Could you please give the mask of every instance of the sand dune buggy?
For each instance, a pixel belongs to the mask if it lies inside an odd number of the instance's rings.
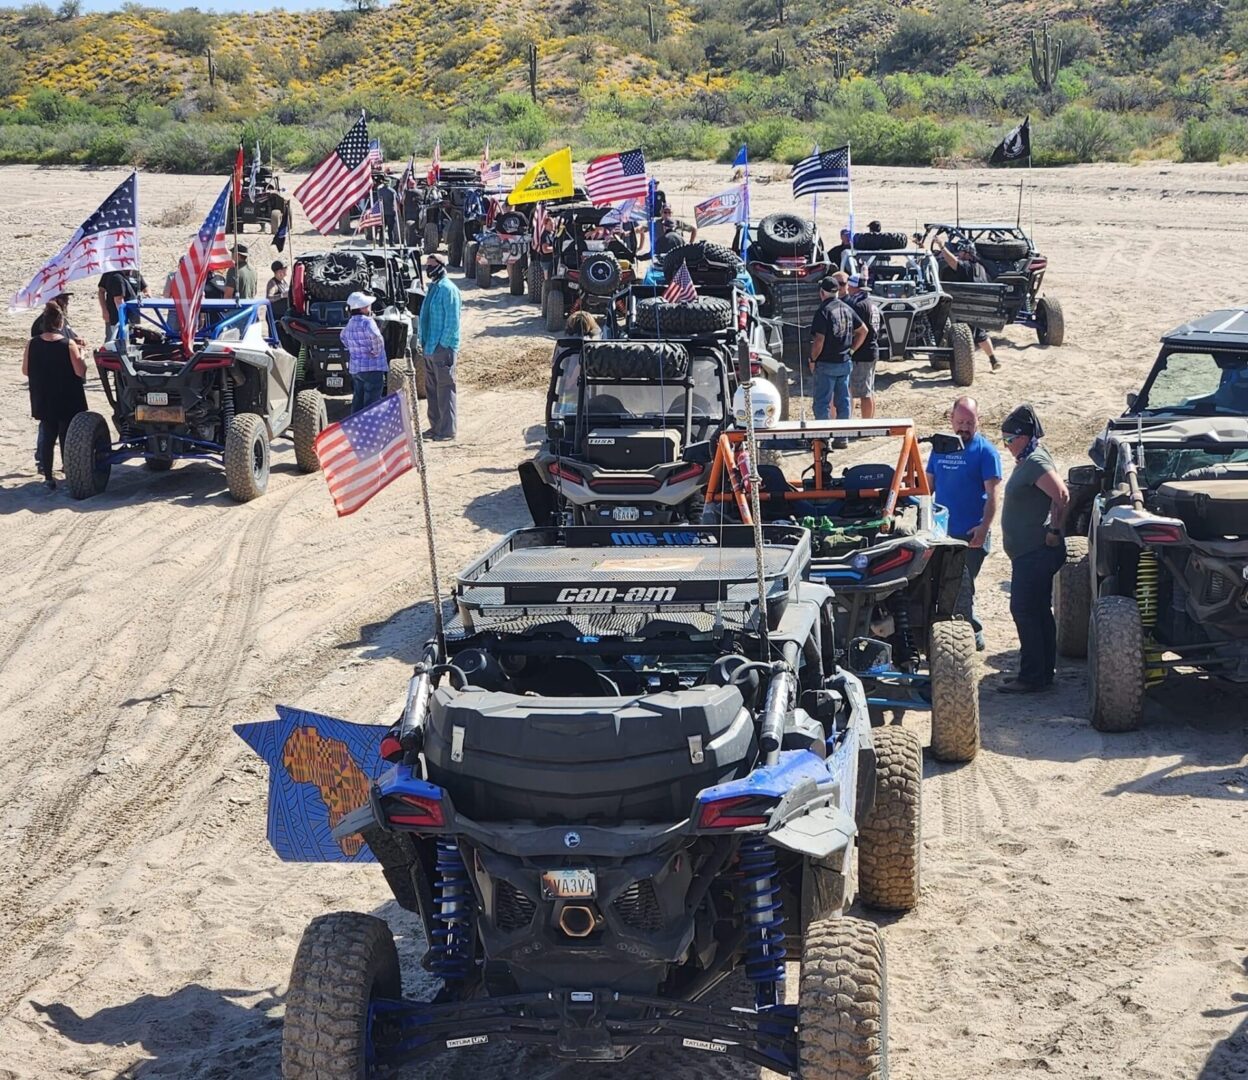
[[[925,225],[928,240],[943,231],[956,242],[970,242],[975,245],[977,258],[986,271],[989,282],[1008,286],[1005,301],[1005,324],[1020,324],[1034,328],[1040,345],[1061,346],[1064,341],[1064,314],[1060,301],[1050,296],[1041,296],[1041,287],[1047,268],[1047,258],[1037,252],[1030,238],[1017,224],[999,223],[977,223],[958,225],[936,223]],[[967,283],[946,283],[946,290],[957,299],[966,293]]]
[[[291,430],[298,468],[305,473],[320,469],[313,443],[326,424],[326,405],[317,390],[296,388],[296,359],[282,348],[267,300],[205,300],[191,356],[184,355],[172,300],[145,300],[122,304],[116,336],[95,352],[95,361],[119,437],[113,443],[106,419],[96,412],[82,412],[71,421],[64,446],[65,470],[72,497],[80,500],[105,491],[114,464],[140,458],[151,472],[167,472],[178,459],[217,461],[224,466],[229,493],[241,502],[264,494],[269,476],[271,442]]]
[[[726,422],[730,401],[728,372],[734,360],[733,347],[713,338],[655,341],[561,339],[556,345],[547,404],[546,443],[533,459],[519,465],[522,486],[534,524],[666,524],[701,521],[707,462],[685,461],[686,450],[716,437]]]
[[[349,317],[346,301],[352,292],[363,291],[376,297],[373,314],[385,340],[387,356],[391,363],[387,392],[402,390],[417,343],[416,322],[424,297],[423,271],[419,254],[409,249],[374,247],[364,242],[340,246],[329,253],[301,256],[294,261],[289,308],[278,324],[299,357],[299,388],[314,388],[328,396],[351,396],[352,390],[347,351],[340,338]],[[423,363],[413,362],[419,398],[425,396]]]
[[[931,752],[939,761],[968,761],[976,755],[980,741],[978,678],[973,629],[956,611],[967,545],[947,534],[947,511],[935,505],[911,419],[881,419],[857,421],[784,422],[756,432],[759,451],[805,451],[810,463],[798,477],[790,480],[778,464],[750,464],[743,430],[729,430],[720,435],[708,479],[707,517],[736,522],[753,520],[748,486],[756,482],[762,520],[798,522],[811,531],[813,555],[810,576],[835,590],[837,660],[862,679],[875,719],[897,718],[907,710],[931,711]],[[852,465],[836,477],[829,445],[834,437],[889,437],[897,440],[897,462]]]
[[[550,212],[556,223],[555,246],[552,271],[541,285],[543,313],[546,329],[554,333],[562,332],[571,311],[584,310],[600,315],[606,311],[614,294],[622,287],[638,280],[636,238],[630,227],[613,227],[611,237],[591,239],[589,235],[603,228],[601,220],[615,208],[581,205],[555,206]]]
[[[269,166],[259,166],[254,192],[248,176],[242,185],[239,199],[231,204],[227,211],[226,232],[244,232],[246,224],[258,225],[261,231],[269,230],[272,234],[276,234],[285,215],[289,210],[289,199],[282,190],[279,174]]]
[[[888,1073],[885,957],[877,927],[846,915],[856,883],[865,904],[906,911],[918,900],[921,759],[916,738],[900,728],[872,731],[859,682],[832,662],[830,590],[806,580],[810,545],[804,529],[766,527],[758,581],[752,530],[528,529],[510,535],[458,578],[458,616],[418,664],[402,718],[390,731],[370,729],[385,762],[368,761],[360,727],[313,714],[280,709],[279,720],[238,729],[271,762],[270,837],[284,858],[379,861],[399,904],[419,915],[429,947],[424,963],[444,984],[433,1002],[404,999],[392,930],[377,917],[345,911],[317,918],[306,930],[292,966],[283,1035],[285,1080],[374,1075],[423,1056],[510,1040],[538,1044],[568,1061],[620,1061],[640,1045],[741,1061],[796,1077],[881,1079]],[[717,985],[743,976],[753,990],[753,1006],[735,1009],[709,996]],[[785,960],[800,958],[802,970],[796,1005],[784,1002]],[[306,782],[314,759],[332,810]]]
[[[479,288],[491,287],[493,274],[498,270],[505,270],[511,296],[526,295],[531,242],[529,219],[525,213],[516,210],[500,209],[491,220],[465,248],[465,276],[472,273]]]
[[[436,252],[445,243],[448,265],[461,266],[466,241],[475,237],[482,227],[484,210],[484,192],[479,171],[474,168],[442,168],[437,184],[431,188],[425,180],[418,181],[417,196],[406,204],[404,213],[407,241],[410,247],[422,249],[425,254]]]
[[[1065,656],[1088,656],[1091,721],[1101,731],[1133,730],[1140,722],[1147,689],[1187,669],[1237,682],[1248,682],[1248,312],[1218,311],[1170,332],[1140,393],[1130,395],[1128,413],[1108,424],[1091,449],[1093,464],[1072,469],[1067,561],[1053,583],[1059,649]]]

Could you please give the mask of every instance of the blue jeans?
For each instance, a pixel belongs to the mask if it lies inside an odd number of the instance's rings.
[[[369,371],[352,374],[352,384],[353,388],[351,412],[355,413],[381,400],[385,394],[387,373],[382,371]]]
[[[1054,680],[1056,668],[1056,627],[1051,603],[1052,579],[1065,560],[1064,548],[1060,545],[1052,547],[1045,545],[1012,558],[1010,612],[1016,626],[1020,650],[1018,681],[1034,686],[1049,684]]]
[[[839,363],[815,362],[813,413],[816,419],[830,419],[829,404],[834,405],[837,419],[849,419],[851,415],[851,407],[849,387],[849,379],[852,369],[852,361]]]

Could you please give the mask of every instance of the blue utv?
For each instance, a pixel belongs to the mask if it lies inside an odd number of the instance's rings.
[[[377,860],[400,905],[419,916],[428,950],[423,964],[443,982],[434,1001],[405,999],[392,930],[375,916],[344,911],[317,918],[306,930],[293,964],[284,1030],[282,1075],[289,1080],[382,1076],[413,1059],[507,1040],[539,1044],[569,1061],[620,1061],[641,1046],[736,1058],[792,1077],[879,1080],[889,1075],[885,950],[876,924],[846,915],[855,897],[878,909],[905,911],[918,901],[921,753],[917,738],[899,727],[872,730],[861,683],[835,665],[833,593],[810,580],[809,532],[787,525],[763,525],[758,546],[752,528],[738,525],[652,531],[590,527],[514,531],[457,579],[457,614],[417,665],[401,720],[387,731],[283,709],[279,719],[238,729],[272,764],[269,836],[280,855],[293,859]],[[752,1008],[729,1007],[714,988],[742,976],[753,988]],[[800,989],[785,996],[786,962],[800,963]]]

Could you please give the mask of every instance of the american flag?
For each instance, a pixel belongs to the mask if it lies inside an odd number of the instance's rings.
[[[495,184],[501,182],[502,168],[501,162],[496,162],[481,171],[481,180],[483,184]]]
[[[535,204],[532,214],[532,234],[535,247],[540,244],[541,236],[545,230],[549,221],[549,215],[546,210],[544,203],[539,202]]]
[[[368,150],[368,159],[376,169],[381,169],[383,164],[381,145],[379,139],[373,139],[369,141]]]
[[[430,186],[436,185],[440,179],[441,161],[440,137],[435,143],[431,166],[427,175],[427,179]]]
[[[181,259],[174,273],[169,294],[174,303],[179,325],[182,331],[183,351],[189,356],[193,350],[193,343],[206,280],[210,271],[233,265],[225,240],[224,227],[228,203],[232,196],[232,179],[219,196],[196,236],[192,238],[187,252]]]
[[[698,295],[686,263],[682,261],[681,266],[663,294],[663,301],[669,303],[676,303],[689,302],[696,299]]]
[[[647,196],[648,184],[644,155],[639,148],[615,154],[605,155],[594,159],[588,165],[586,171],[586,191],[594,205],[606,205],[632,199],[643,199]]]
[[[356,228],[357,233],[369,228],[381,227],[384,219],[380,198],[374,198],[365,208]]]
[[[36,308],[63,291],[70,282],[110,272],[137,268],[139,264],[137,221],[137,173],[131,173],[80,226],[60,252],[45,264],[24,288],[14,295],[10,303],[11,313]]]
[[[400,177],[396,190],[401,194],[413,189],[417,187],[415,172],[414,154],[413,154]]]
[[[645,222],[648,218],[645,199],[630,199],[623,202],[606,213],[600,221],[600,225],[625,225]]]
[[[395,479],[416,466],[412,420],[406,393],[395,393],[339,422],[326,427],[315,440],[315,450],[325,475],[338,516],[345,516],[354,512]]]
[[[335,149],[293,193],[304,209],[313,226],[323,234],[329,233],[336,225],[340,215],[367,194],[372,184],[366,119],[362,115]]]
[[[798,162],[792,171],[793,193],[795,198],[826,192],[850,192],[850,170],[849,145],[819,153],[814,153]]]

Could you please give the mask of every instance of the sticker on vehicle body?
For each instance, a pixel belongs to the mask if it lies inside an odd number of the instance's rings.
[[[446,1040],[445,1045],[448,1049],[453,1049],[487,1044],[489,1041],[489,1035],[475,1035],[477,1036],[466,1037]]]
[[[728,1048],[726,1044],[708,1041],[689,1038],[682,1038],[682,1047],[718,1053],[726,1053]]]
[[[556,597],[556,603],[588,603],[593,604],[616,603],[662,603],[674,600],[676,595],[676,587],[653,587],[637,586],[626,589],[610,587],[573,587],[560,590]]]

